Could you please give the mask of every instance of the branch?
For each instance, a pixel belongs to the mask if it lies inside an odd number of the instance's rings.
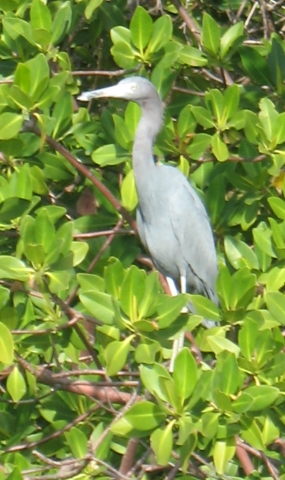
[[[126,404],[132,396],[130,393],[122,392],[119,391],[111,385],[107,387],[98,387],[95,383],[87,381],[79,380],[74,381],[67,378],[60,378],[52,373],[50,370],[42,366],[34,366],[18,355],[17,356],[18,361],[22,368],[23,368],[36,377],[39,382],[52,387],[58,389],[89,397],[94,398],[103,403],[111,403]]]

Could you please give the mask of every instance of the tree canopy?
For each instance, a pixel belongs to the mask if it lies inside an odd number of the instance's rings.
[[[0,405],[0,480],[127,479],[285,479],[285,296],[285,195],[284,176],[285,154],[285,75],[284,2],[259,0],[181,1],[71,0],[0,0],[1,25],[0,52],[0,359],[1,390]],[[135,213],[137,202],[131,159],[132,145],[141,110],[136,104],[110,100],[82,105],[77,99],[79,92],[110,85],[130,74],[146,76],[154,83],[165,103],[165,122],[154,148],[158,160],[178,167],[190,180],[207,207],[215,235],[219,264],[217,287],[219,307],[200,295],[191,295],[197,315],[181,313],[190,295],[168,296],[163,278],[155,271],[136,234]],[[186,331],[187,343],[176,359],[173,373],[168,372],[173,337],[182,329]],[[218,326],[208,330],[202,326],[203,317],[215,320]]]

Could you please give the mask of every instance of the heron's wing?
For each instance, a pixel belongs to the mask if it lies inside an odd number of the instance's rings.
[[[186,276],[189,284],[193,281],[194,289],[196,284],[198,292],[205,294],[214,301],[216,300],[215,291],[215,283],[217,272],[217,263],[216,254],[212,231],[207,213],[203,204],[196,192],[186,180],[181,182],[181,176],[176,188],[173,188],[169,199],[169,206],[170,218],[172,226],[179,244],[184,263],[180,264],[180,272]],[[173,185],[175,187],[175,181]]]

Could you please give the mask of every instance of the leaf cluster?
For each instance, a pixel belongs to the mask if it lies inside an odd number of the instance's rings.
[[[1,380],[0,423],[1,480],[88,478],[186,479],[269,478],[284,480],[285,302],[285,189],[284,185],[285,145],[285,42],[279,27],[283,15],[282,6],[244,1],[200,2],[184,6],[177,1],[156,2],[154,10],[145,2],[93,0],[0,0],[1,29],[0,40],[0,373]],[[102,102],[82,107],[75,97],[82,91],[114,83],[118,77],[134,74],[150,78],[165,102],[165,123],[154,147],[157,160],[175,165],[187,176],[207,206],[215,234],[219,265],[217,284],[219,308],[203,296],[186,294],[170,298],[164,291],[164,281],[153,268],[136,235],[134,217],[137,200],[131,160],[132,145],[141,110],[137,105],[118,101]],[[186,343],[169,373],[172,340],[182,331],[186,332]],[[190,300],[197,314],[180,313]],[[215,328],[204,329],[204,318],[216,321]]]

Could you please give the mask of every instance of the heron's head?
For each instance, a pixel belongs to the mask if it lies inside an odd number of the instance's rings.
[[[83,92],[77,99],[83,101],[88,101],[94,98],[116,98],[128,100],[133,101],[141,105],[147,100],[154,101],[158,99],[158,94],[156,89],[152,83],[148,80],[142,77],[136,76],[125,78],[115,85],[109,87],[88,92]]]

